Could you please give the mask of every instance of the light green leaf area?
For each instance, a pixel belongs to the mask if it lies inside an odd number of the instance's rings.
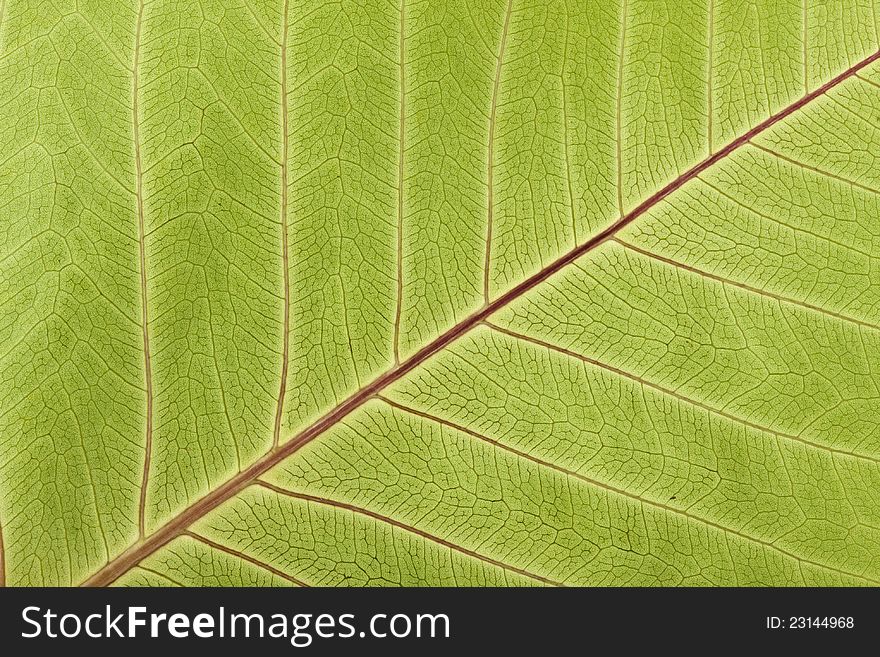
[[[547,0],[371,0],[0,0],[0,583],[11,585],[247,586],[880,585],[880,4],[861,0]]]

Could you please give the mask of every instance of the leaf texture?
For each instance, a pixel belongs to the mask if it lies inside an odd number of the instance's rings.
[[[0,0],[0,578],[10,585],[863,585],[880,583],[880,5],[864,0],[706,0],[361,2],[308,0]]]

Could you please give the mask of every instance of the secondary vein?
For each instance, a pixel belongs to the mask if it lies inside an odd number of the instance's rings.
[[[138,3],[138,13],[136,19],[132,93],[132,115],[134,142],[136,182],[135,187],[137,212],[140,285],[142,313],[142,327],[146,398],[145,457],[140,493],[138,529],[141,540],[145,535],[145,518],[146,500],[152,454],[153,430],[153,387],[150,345],[146,260],[146,238],[143,187],[143,171],[140,140],[139,94],[139,67],[144,4],[143,0]]]
[[[525,334],[485,321],[485,325],[492,330],[518,340],[538,346],[549,351],[555,352],[604,370],[640,385],[651,389],[717,416],[738,424],[794,442],[800,443],[816,449],[869,462],[878,463],[876,458],[818,443],[796,435],[783,433],[717,408],[651,381],[643,377],[577,352]],[[623,246],[630,246],[619,242]]]
[[[5,548],[2,521],[0,521],[0,587],[6,587],[6,571]]]
[[[642,248],[615,236],[612,240],[623,247],[636,253],[679,269],[690,272],[700,277],[715,281],[724,285],[735,287],[755,295],[805,309],[843,322],[850,323],[870,329],[880,331],[880,325],[876,324],[827,309],[817,305],[791,297],[758,288],[743,282],[705,270]]]
[[[403,412],[468,435],[475,439],[491,445],[495,448],[511,454],[545,468],[551,469],[563,475],[580,481],[592,487],[624,497],[642,505],[685,518],[686,519],[760,545],[797,561],[876,584],[880,582],[864,575],[854,573],[829,565],[802,557],[776,545],[774,541],[769,541],[730,527],[696,514],[685,508],[679,508],[631,492],[623,488],[592,478],[570,469],[535,456],[463,426],[434,415],[405,405],[380,395],[381,400],[390,406]]]
[[[562,584],[541,576],[492,558],[451,542],[395,519],[359,506],[335,500],[297,492],[279,487],[262,480],[257,480],[255,484],[278,494],[308,502],[345,510],[361,516],[365,516],[415,535],[456,552],[513,573],[553,586],[563,586]]]
[[[708,153],[712,154],[714,137],[713,130],[713,115],[714,111],[713,100],[714,73],[713,69],[714,65],[714,0],[709,0],[708,11],[708,56],[707,105],[707,129]]]
[[[400,360],[399,351],[400,329],[403,298],[403,230],[404,208],[404,168],[405,140],[406,87],[405,64],[405,39],[406,5],[405,0],[400,0],[399,70],[399,115],[398,138],[399,145],[398,160],[397,234],[397,261],[396,300],[393,342],[394,364],[399,364]]]
[[[280,220],[282,243],[282,259],[284,300],[282,337],[283,341],[282,362],[278,397],[276,409],[273,436],[273,449],[278,449],[280,442],[281,425],[286,393],[289,359],[290,305],[290,294],[287,215],[288,209],[288,140],[287,56],[288,26],[288,0],[284,0],[283,9],[280,67],[281,93],[281,117],[282,145],[280,177],[281,194]]]
[[[283,579],[302,587],[308,587],[309,585],[302,581],[264,562],[250,556],[240,551],[218,543],[200,534],[190,531],[183,532],[183,534],[209,547],[227,554],[235,558],[248,562],[257,567],[267,571]]]
[[[513,0],[508,0],[505,13],[496,64],[490,110],[488,130],[487,169],[487,224],[483,278],[483,290],[484,302],[487,306],[490,302],[490,282],[491,248],[493,233],[494,207],[494,148],[498,99],[501,85],[501,75],[512,8]]]
[[[626,39],[627,9],[627,2],[624,0],[622,7],[621,32],[618,53],[617,82],[615,101],[616,101],[615,112],[616,116],[615,121],[616,169],[616,179],[618,210],[620,219],[625,216],[624,210],[623,191],[622,130],[622,102],[624,67],[624,59]]]

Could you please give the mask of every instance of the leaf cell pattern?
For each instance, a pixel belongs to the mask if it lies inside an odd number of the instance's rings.
[[[11,585],[288,586],[339,585],[880,585],[880,4],[866,0],[553,0],[536,4],[513,0],[223,0],[0,0],[0,583]]]

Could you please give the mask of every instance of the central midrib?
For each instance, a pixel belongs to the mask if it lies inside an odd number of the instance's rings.
[[[404,361],[359,390],[308,427],[187,508],[152,534],[130,547],[85,581],[83,586],[107,586],[136,564],[184,532],[189,525],[241,491],[262,475],[336,424],[378,393],[403,377],[441,350],[495,313],[607,240],[689,181],[760,134],[880,58],[879,50],[754,127],[679,176],[595,236],[565,254],[445,332]]]

